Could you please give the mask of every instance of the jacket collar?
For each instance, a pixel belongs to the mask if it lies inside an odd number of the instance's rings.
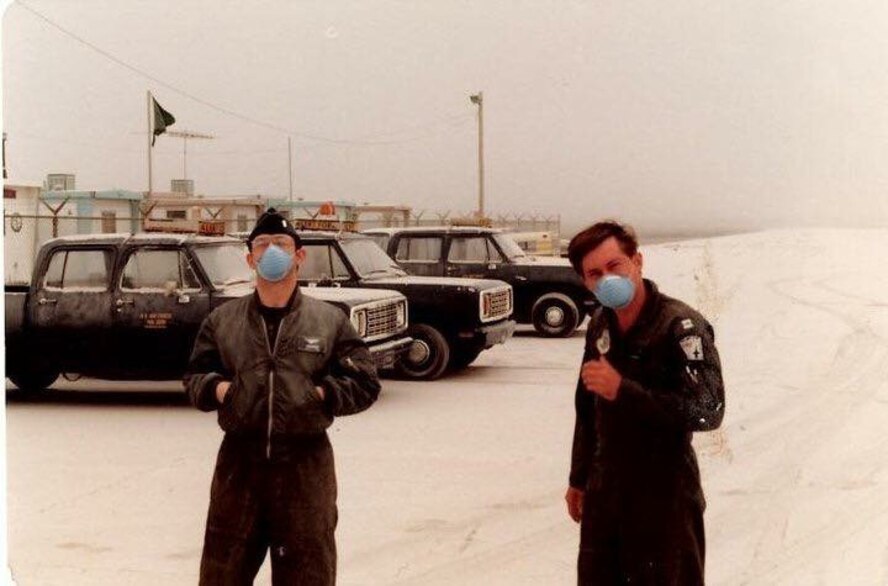
[[[260,312],[261,302],[258,293],[255,288],[248,305],[248,317],[252,326],[258,328],[265,328],[264,323]],[[304,295],[301,291],[301,288],[298,284],[291,296],[286,307],[284,318],[296,312],[300,309]]]

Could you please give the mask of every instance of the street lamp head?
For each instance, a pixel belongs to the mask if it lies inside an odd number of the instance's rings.
[[[482,100],[481,94],[479,93],[480,94],[471,95],[470,97],[470,101],[474,104],[480,104]]]

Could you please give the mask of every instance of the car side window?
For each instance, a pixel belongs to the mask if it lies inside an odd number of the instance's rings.
[[[399,242],[395,260],[399,262],[416,263],[436,263],[440,261],[443,238],[432,236],[408,236],[401,238]]]
[[[332,245],[320,243],[322,244],[304,244],[306,255],[305,260],[300,267],[298,275],[300,280],[309,281],[319,281],[326,278],[341,279],[348,279],[351,275],[336,249]]]
[[[108,289],[109,273],[109,259],[107,251],[99,250],[68,250],[56,252],[52,257],[44,279],[44,286],[48,289],[77,289],[81,291],[104,291]]]
[[[158,290],[177,289],[200,289],[200,284],[186,256],[177,250],[137,250],[128,258],[121,281],[121,289],[127,290],[146,289]]]
[[[489,261],[487,239],[483,236],[472,236],[468,237],[455,237],[452,239],[448,255],[448,261],[458,263],[485,263]]]

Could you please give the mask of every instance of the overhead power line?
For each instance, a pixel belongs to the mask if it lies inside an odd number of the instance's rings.
[[[145,71],[126,62],[107,51],[58,24],[45,15],[20,0],[15,3],[60,32],[122,67],[163,87],[195,102],[209,108],[242,121],[291,136],[327,143],[336,144],[361,146],[390,145],[414,141],[425,137],[425,135],[403,139],[382,140],[360,139],[339,139],[286,128],[257,119],[218,105],[175,86]],[[421,130],[431,128],[449,120],[472,116],[462,114],[444,117],[433,123],[420,127]],[[394,131],[375,136],[389,136],[397,134],[402,134],[406,131]]]

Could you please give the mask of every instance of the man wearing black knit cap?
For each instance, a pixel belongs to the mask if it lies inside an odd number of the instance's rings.
[[[380,386],[370,352],[345,315],[333,306],[303,295],[298,288],[298,270],[306,255],[296,231],[285,217],[270,208],[257,222],[248,239],[247,264],[257,272],[255,294],[221,305],[206,318],[197,337],[184,381],[190,401],[201,411],[217,410],[219,426],[225,431],[213,479],[200,573],[200,585],[251,584],[270,548],[273,585],[333,585],[336,573],[336,483],[332,449],[326,431],[335,416],[354,414],[369,407],[377,398]]]

